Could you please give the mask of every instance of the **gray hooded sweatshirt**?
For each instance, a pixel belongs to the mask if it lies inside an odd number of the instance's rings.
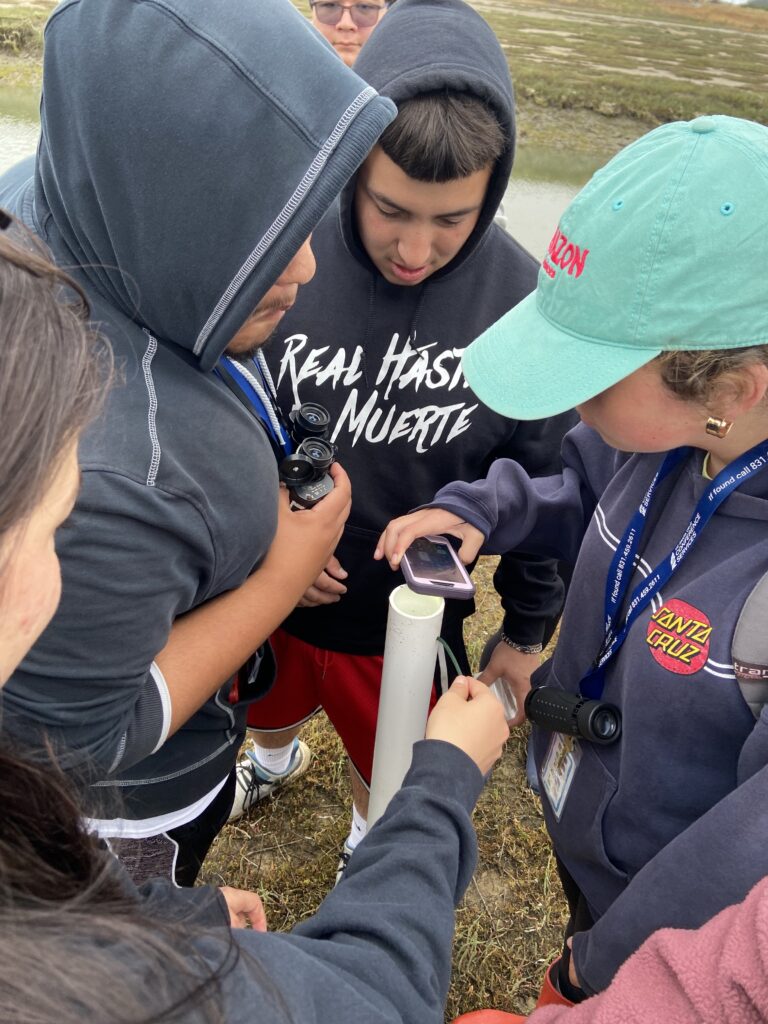
[[[442,1024],[450,976],[454,910],[471,879],[477,858],[476,841],[469,816],[484,782],[476,765],[460,749],[444,741],[430,740],[414,744],[412,765],[399,792],[355,852],[341,884],[331,891],[315,914],[303,921],[290,934],[229,929],[229,916],[221,894],[206,887],[179,889],[160,879],[137,890],[122,873],[126,896],[140,904],[150,928],[152,918],[178,923],[177,953],[185,958],[192,977],[204,981],[215,975],[220,983],[210,994],[219,1019],[230,1024],[289,1024]],[[133,945],[111,947],[115,974],[141,992],[152,993],[152,1010],[158,1015],[171,1000],[165,994],[176,990],[173,970],[158,983],[163,967],[155,955]],[[72,972],[78,977],[78,960],[90,962],[96,939],[81,916],[71,942]],[[212,1017],[198,1006],[188,1005],[172,1018],[185,1024],[206,1024]]]
[[[66,755],[65,765],[101,785],[117,783],[127,817],[146,818],[189,806],[210,792],[230,771],[243,733],[244,707],[231,703],[228,683],[166,743],[171,705],[161,673],[153,665],[176,617],[241,584],[262,562],[276,530],[277,465],[263,428],[210,371],[231,339],[281,273],[392,117],[395,108],[347,69],[287,0],[64,0],[46,26],[41,142],[36,160],[10,172],[0,184],[0,202],[19,215],[48,243],[58,263],[75,271],[91,302],[93,318],[114,348],[122,382],[111,392],[105,412],[81,442],[82,489],[70,527],[58,540],[64,577],[61,607],[49,628],[4,690],[3,726],[30,746],[45,732]],[[247,697],[261,693],[268,680],[255,680]]]

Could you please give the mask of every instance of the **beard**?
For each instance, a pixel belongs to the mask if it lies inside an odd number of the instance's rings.
[[[253,343],[246,348],[237,348],[237,350],[233,350],[229,347],[225,350],[225,354],[236,359],[244,360],[254,358],[258,352],[267,347],[273,340],[278,328],[274,328],[265,339]]]

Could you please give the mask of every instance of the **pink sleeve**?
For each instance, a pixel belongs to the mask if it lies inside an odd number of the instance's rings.
[[[622,967],[606,991],[573,1008],[548,1007],[533,1013],[529,1019],[534,1024],[656,1024],[662,1021],[672,1024],[763,1024],[768,1018],[768,877],[756,885],[742,903],[725,909],[705,925],[697,930],[663,929],[652,935]]]

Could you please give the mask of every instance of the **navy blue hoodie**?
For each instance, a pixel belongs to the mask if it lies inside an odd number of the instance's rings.
[[[361,76],[397,103],[438,88],[471,93],[494,109],[507,143],[494,169],[478,223],[455,259],[414,288],[389,284],[370,260],[356,231],[353,180],[312,235],[319,270],[286,317],[266,352],[283,409],[308,400],[326,405],[331,414],[338,457],[353,482],[353,508],[336,555],[348,573],[347,592],[337,604],[296,610],[284,626],[290,633],[321,648],[360,654],[382,653],[392,575],[371,557],[379,534],[390,519],[431,498],[437,488],[454,479],[477,479],[498,456],[515,457],[534,475],[558,470],[560,440],[573,419],[570,415],[533,423],[521,423],[499,416],[477,402],[459,370],[462,351],[473,339],[535,288],[537,268],[531,256],[493,221],[512,169],[515,139],[514,94],[504,53],[488,24],[463,0],[398,0],[368,41],[354,67]],[[558,614],[563,594],[553,560],[514,555],[503,557],[496,579],[506,613],[505,632],[521,643],[535,644],[543,639],[547,620]],[[474,610],[473,601],[447,601],[443,633],[455,641],[463,619]]]
[[[274,535],[277,512],[277,464],[263,429],[209,370],[300,247],[392,116],[395,109],[345,67],[288,0],[66,0],[53,14],[46,29],[40,148],[34,165],[10,171],[0,186],[0,201],[14,210],[49,244],[58,263],[75,269],[91,303],[94,320],[113,345],[122,381],[112,390],[104,415],[81,441],[82,489],[70,527],[60,538],[64,596],[53,622],[5,689],[3,726],[30,744],[44,731],[67,753],[66,765],[120,788],[128,817],[145,818],[187,807],[210,792],[231,770],[244,728],[244,708],[230,704],[227,684],[166,743],[171,710],[167,689],[153,659],[164,646],[176,617],[241,584],[263,561]]]
[[[634,622],[620,652],[608,663],[603,699],[620,707],[624,727],[620,739],[609,747],[580,742],[580,760],[559,819],[544,795],[544,812],[555,850],[584,894],[596,924],[574,936],[574,963],[587,993],[605,989],[620,965],[654,931],[663,927],[697,928],[726,906],[739,902],[768,871],[768,832],[762,810],[768,800],[768,708],[755,720],[734,672],[733,637],[745,601],[768,567],[768,472],[750,478],[720,506],[676,572]],[[494,465],[485,481],[449,485],[436,495],[433,503],[470,521],[487,537],[486,551],[501,551],[523,542],[535,551],[577,561],[555,655],[534,676],[534,685],[548,685],[574,693],[599,652],[604,633],[604,594],[611,558],[664,456],[657,454],[626,455],[609,448],[592,429],[580,424],[564,439],[564,474],[531,481],[519,465],[502,459]],[[630,586],[648,577],[677,544],[709,482],[702,477],[702,452],[695,452],[660,487],[652,502]],[[534,727],[536,759],[542,767],[552,735]]]

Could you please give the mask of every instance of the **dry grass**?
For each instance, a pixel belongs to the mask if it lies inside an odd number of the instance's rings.
[[[768,122],[768,12],[685,0],[560,0],[542,5],[541,0],[471,0],[495,30],[505,50],[520,99],[551,108],[592,110],[609,117],[628,116],[649,124],[694,117],[701,113],[724,113]]]
[[[479,803],[474,820],[479,839],[480,857],[477,873],[458,912],[454,956],[454,978],[448,1005],[449,1016],[488,1005],[521,1012],[530,1011],[546,964],[556,955],[565,921],[564,904],[537,799],[526,786],[524,770],[526,731],[515,734]],[[247,818],[224,829],[205,864],[205,880],[259,890],[264,900],[272,929],[285,930],[314,912],[332,885],[340,848],[348,831],[351,799],[342,747],[325,717],[320,715],[306,727],[304,737],[316,755],[309,771],[296,785],[256,808]],[[472,621],[468,646],[476,663],[486,637],[499,627],[499,607],[491,582],[495,559],[483,559],[476,573],[479,610]]]

